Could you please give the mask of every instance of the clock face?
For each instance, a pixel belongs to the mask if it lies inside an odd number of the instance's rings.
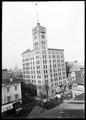
[[[42,36],[43,40],[45,37],[43,34]]]

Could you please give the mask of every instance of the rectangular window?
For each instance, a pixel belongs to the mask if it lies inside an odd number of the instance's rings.
[[[62,71],[66,70],[64,69],[66,68],[62,68]]]
[[[44,78],[46,78],[46,75],[44,75]]]
[[[45,60],[43,60],[43,63],[45,63]]]
[[[52,78],[52,73],[51,76]]]
[[[61,72],[58,72],[58,75],[61,75]]]
[[[62,83],[62,81],[58,83],[61,85]]]
[[[28,83],[32,82],[30,81],[32,80],[28,80]]]
[[[57,55],[57,58],[59,58],[59,55]]]
[[[41,41],[41,44],[44,45],[44,41]]]
[[[54,74],[54,78],[56,76],[55,72]]]
[[[38,83],[41,83],[40,79],[39,81],[38,79]]]
[[[30,78],[30,75],[27,75],[27,78]]]
[[[36,59],[40,58],[38,57],[40,56],[36,56]]]
[[[57,67],[60,67],[60,64],[58,64]]]
[[[48,78],[48,75],[44,75],[44,78]]]
[[[40,66],[37,66],[37,69],[40,69]]]
[[[41,62],[37,61],[36,60],[36,64],[39,64]]]
[[[43,60],[43,64],[48,62],[47,61],[47,60]]]
[[[48,74],[47,77],[48,79]]]
[[[33,66],[33,69],[35,69],[35,66]]]
[[[64,67],[64,64],[60,65],[63,67]]]
[[[10,92],[10,87],[7,87],[7,92]]]
[[[44,60],[44,56],[43,54],[43,58]]]
[[[17,90],[17,85],[13,86],[15,87],[15,90]]]
[[[59,77],[59,80],[63,79],[61,78],[63,77]]]
[[[15,100],[18,99],[18,94],[15,94]]]
[[[44,54],[44,50],[42,50],[42,54]]]
[[[48,73],[48,70],[46,70],[46,73]]]
[[[11,100],[11,96],[8,96],[7,99],[8,102],[12,101]]]
[[[48,80],[45,80],[45,83],[48,83]]]
[[[63,79],[65,79],[65,76],[63,76]]]
[[[34,80],[34,83],[36,83],[36,80]]]
[[[41,79],[41,75],[38,75],[37,78],[40,79]]]
[[[53,72],[56,72],[56,69],[53,69]]]
[[[65,75],[65,72],[62,72],[63,75]]]
[[[66,83],[66,80],[64,80],[63,83]]]
[[[35,46],[39,45],[38,44],[38,42],[35,42]]]
[[[61,54],[61,58],[64,58],[63,54],[62,56]]]
[[[40,74],[40,71],[37,71],[37,74]]]
[[[51,82],[53,82],[53,79],[51,79]]]

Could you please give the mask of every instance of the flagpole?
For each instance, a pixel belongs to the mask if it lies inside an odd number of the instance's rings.
[[[35,3],[36,9],[36,18],[38,24],[39,22],[39,16],[38,7],[38,3]]]

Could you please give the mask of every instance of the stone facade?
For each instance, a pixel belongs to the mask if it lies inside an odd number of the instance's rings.
[[[66,83],[67,79],[66,74],[65,64],[64,57],[64,50],[62,49],[54,49],[48,48],[47,41],[46,32],[46,28],[41,26],[40,25],[38,22],[36,27],[32,29],[33,45],[33,50],[31,50],[29,49],[22,53],[23,69],[23,74],[24,82],[27,84],[31,83],[36,85],[37,87],[37,92],[40,97],[40,94],[46,94],[45,91],[45,84],[48,84],[49,88],[49,96],[52,96],[56,94],[56,93],[59,89],[59,85]]]

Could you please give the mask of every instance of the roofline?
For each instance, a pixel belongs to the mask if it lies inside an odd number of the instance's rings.
[[[34,51],[35,50],[28,50],[24,51],[21,55],[25,54],[26,53],[30,53]]]
[[[58,49],[48,48],[48,50],[57,50],[64,51],[64,49]]]
[[[2,86],[11,85],[17,83],[21,83],[23,81],[19,80],[21,81],[17,80],[19,81],[14,81],[6,83],[2,83]]]

